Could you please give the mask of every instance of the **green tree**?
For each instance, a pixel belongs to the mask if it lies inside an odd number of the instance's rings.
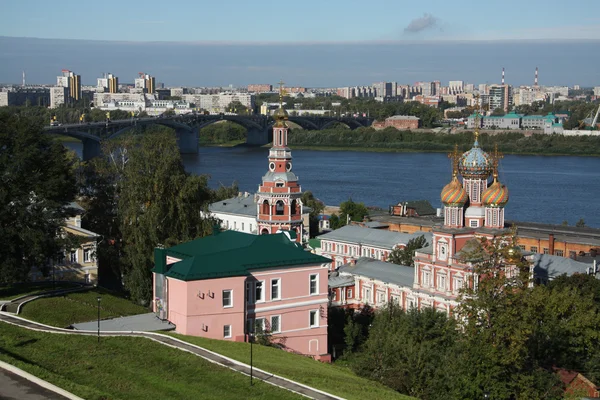
[[[232,101],[227,107],[227,111],[230,112],[235,113],[239,115],[246,115],[250,114],[249,109],[239,101]]]
[[[305,191],[302,195],[301,200],[303,205],[310,208],[311,210],[309,214],[309,233],[310,237],[314,237],[318,234],[318,230],[319,216],[323,211],[325,206],[323,202],[315,198],[311,191]]]
[[[399,265],[410,266],[414,267],[414,257],[415,251],[422,248],[426,246],[427,242],[426,237],[422,235],[420,236],[409,240],[405,247],[396,247],[390,254],[388,261]]]
[[[366,207],[363,202],[357,203],[351,199],[348,200],[340,204],[340,221],[343,225],[341,226],[346,225],[348,220],[358,222],[363,221],[364,217],[368,215],[368,211]]]
[[[585,227],[586,226],[585,222],[583,218],[580,218],[575,225],[576,227],[581,228]]]
[[[160,132],[127,136],[122,141],[108,142],[104,152],[109,155],[109,163],[116,177],[119,227],[123,240],[123,261],[124,285],[134,300],[147,304],[151,297],[151,269],[153,265],[153,251],[156,246],[163,245],[167,247],[211,233],[215,222],[202,216],[201,212],[214,196],[213,192],[207,187],[207,176],[191,176],[185,172],[174,134],[156,129]]]
[[[26,280],[32,267],[37,267],[47,274],[48,260],[53,259],[67,243],[61,234],[66,219],[70,214],[70,209],[66,206],[74,199],[77,189],[71,161],[65,148],[42,133],[43,120],[38,117],[27,117],[7,111],[0,112],[0,240],[0,283],[9,283]]]
[[[506,114],[502,108],[497,108],[492,111],[491,116],[502,116]]]

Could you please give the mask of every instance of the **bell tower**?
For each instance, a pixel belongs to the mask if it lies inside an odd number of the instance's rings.
[[[288,231],[292,240],[301,243],[303,231],[302,216],[301,188],[298,182],[298,178],[292,171],[292,159],[291,152],[287,145],[288,127],[286,123],[288,116],[287,112],[283,107],[283,82],[279,82],[279,107],[273,115],[275,122],[273,129],[273,144],[269,152],[268,163],[268,171],[263,177],[257,193],[257,222],[259,234],[272,234],[284,231]]]

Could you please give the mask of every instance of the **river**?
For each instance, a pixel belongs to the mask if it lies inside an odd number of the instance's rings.
[[[446,154],[436,153],[380,153],[372,152],[293,150],[293,170],[299,178],[303,190],[308,190],[328,205],[338,205],[349,198],[370,206],[387,207],[400,201],[426,199],[435,207],[441,207],[440,194],[443,187],[451,179],[451,164]],[[558,224],[566,220],[572,226],[582,217],[588,226],[600,227],[600,216],[598,204],[600,189],[600,158],[560,156],[534,156],[506,155],[499,165],[499,180],[509,188],[510,200],[506,208],[506,219]],[[220,184],[229,185],[234,181],[238,182],[241,191],[255,192],[268,166],[268,148],[238,147],[234,148],[200,147],[198,155],[182,155],[187,172],[210,175],[210,185],[216,187]],[[68,143],[69,147],[79,149],[77,144]]]

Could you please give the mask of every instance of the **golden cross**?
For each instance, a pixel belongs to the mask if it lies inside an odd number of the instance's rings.
[[[283,85],[286,83],[281,80],[280,79],[279,86],[279,99],[280,107],[282,107],[283,97]]]
[[[498,172],[499,160],[503,158],[504,156],[503,154],[498,151],[498,147],[497,142],[495,145],[494,152],[491,158],[492,158],[493,168],[493,173],[494,181],[496,181],[498,177]]]
[[[452,161],[452,165],[453,173],[452,171],[453,178],[456,178],[458,174],[458,166],[461,156],[458,150],[458,146],[459,145],[455,144],[455,148],[453,152],[449,153],[448,156]]]
[[[479,132],[480,124],[481,126],[480,117],[481,103],[479,94],[476,94],[475,97],[476,105],[475,118],[474,125],[475,123],[474,141],[478,143]]]

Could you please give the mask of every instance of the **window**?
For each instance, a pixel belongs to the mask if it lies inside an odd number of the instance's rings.
[[[77,250],[71,250],[70,255],[70,259],[71,263],[77,263],[78,261],[78,257]]]
[[[92,261],[91,253],[91,249],[89,248],[85,248],[83,252],[84,262],[88,263]]]
[[[369,288],[365,287],[364,289],[363,287],[363,300],[366,304],[367,303],[371,302],[371,288]]]
[[[464,283],[463,278],[457,277],[455,277],[453,283],[453,290],[456,292],[463,288]]]
[[[538,247],[536,246],[531,246],[530,249],[531,252],[537,253],[538,251]]]
[[[392,294],[391,297],[391,302],[396,305],[400,305],[400,296],[396,294]]]
[[[478,227],[478,221],[476,220],[471,220],[470,223],[470,227]]]
[[[519,245],[518,247],[523,251],[527,250],[526,249],[526,246],[524,245]]]
[[[241,224],[241,230],[244,231],[244,225],[245,225],[243,221]]]
[[[257,318],[254,323],[254,333],[260,334],[265,332],[265,318]]]
[[[569,251],[569,257],[573,259],[577,258],[576,257],[576,251]]]
[[[278,200],[276,203],[276,215],[284,215],[284,203],[282,200]]]
[[[564,255],[564,254],[563,250],[555,250],[555,255],[558,256],[563,257]]]
[[[309,294],[312,295],[318,294],[318,274],[311,274],[310,277],[310,281]]]
[[[446,290],[446,276],[444,275],[438,275],[438,289],[441,290]]]
[[[246,284],[246,301],[248,304],[252,304],[253,302],[252,295],[251,284],[252,283],[248,282]]]
[[[222,303],[224,308],[232,307],[233,306],[232,295],[232,290],[223,290],[222,293]]]
[[[430,286],[430,272],[428,271],[423,271],[422,276],[422,285],[425,286]]]
[[[272,279],[271,282],[271,300],[280,300],[280,279]]]
[[[313,310],[309,311],[309,325],[311,328],[320,326],[319,325],[318,316],[318,310]]]
[[[231,325],[224,325],[223,330],[223,337],[226,338],[231,338]]]
[[[278,315],[276,316],[271,316],[271,332],[274,333],[278,333],[281,331],[280,322],[280,316]]]
[[[249,230],[251,233],[253,228],[252,224],[249,224]]]
[[[348,289],[347,294],[347,298],[352,298],[353,293],[352,290],[353,289]]]
[[[385,292],[381,291],[377,291],[377,304],[382,304],[386,302],[386,299]]]
[[[549,249],[547,248],[543,248],[543,254],[549,254]]]
[[[260,302],[264,301],[264,281],[257,281],[255,284],[255,302]]]

